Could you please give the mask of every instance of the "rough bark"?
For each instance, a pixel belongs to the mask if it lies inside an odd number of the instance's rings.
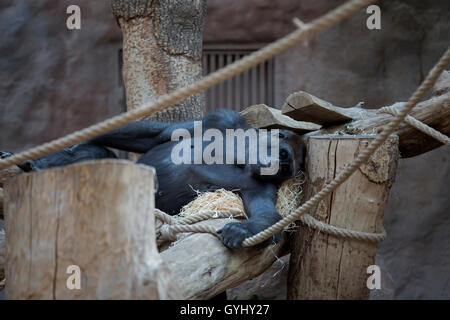
[[[158,299],[181,298],[172,276],[160,257],[156,246],[154,224],[154,173],[152,169],[125,161],[104,160],[79,164],[22,175],[9,181],[5,186],[6,248],[6,298],[11,299]],[[68,289],[66,283],[70,275],[66,269],[73,264],[80,268],[81,289]]]
[[[367,267],[375,263],[377,245],[370,242],[355,240],[348,240],[315,231],[298,223],[298,229],[291,239],[291,254],[288,285],[288,299],[369,299],[369,290],[366,284],[368,276]],[[383,216],[390,189],[394,181],[398,157],[398,136],[391,136],[363,166],[329,196],[323,200],[309,213],[317,219],[334,226],[364,232],[377,233],[381,232]],[[349,136],[345,137],[334,135],[311,137],[307,141],[308,151],[307,165],[308,179],[303,187],[305,193],[304,200],[308,199],[319,191],[336,176],[343,167],[357,156],[375,138],[366,136]]]
[[[112,8],[123,33],[123,78],[126,90],[127,110],[137,108],[147,102],[155,101],[158,97],[190,84],[198,80],[202,74],[201,58],[202,54],[202,37],[204,20],[206,12],[206,0],[111,0]],[[204,94],[198,94],[187,99],[174,106],[156,113],[151,118],[157,120],[170,122],[197,119],[202,118],[205,107]]]

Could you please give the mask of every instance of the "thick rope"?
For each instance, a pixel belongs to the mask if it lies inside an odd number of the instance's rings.
[[[159,97],[156,101],[147,103],[141,107],[111,118],[81,130],[52,141],[30,149],[0,161],[0,170],[10,166],[20,164],[27,160],[36,159],[70,146],[91,139],[127,124],[166,108],[179,102],[193,95],[201,92],[242,72],[282,52],[321,31],[337,23],[350,15],[354,12],[376,1],[377,0],[354,0],[346,3],[308,24],[304,27],[296,30],[286,36],[259,50],[205,77],[201,80],[183,88],[180,88],[169,94]]]
[[[231,218],[238,215],[242,215],[242,211],[237,209],[218,211],[209,210],[201,211],[193,215],[181,218],[175,218],[158,209],[154,209],[155,217],[165,223],[161,226],[160,233],[160,240],[166,240],[175,241],[178,233],[190,232],[197,233],[210,233],[220,238],[220,237],[215,228],[204,224],[194,224],[196,223],[213,218]]]
[[[175,218],[158,209],[155,209],[155,217],[163,222],[164,222],[159,231],[160,231],[158,240],[164,240],[173,241],[177,240],[177,234],[186,232],[201,233],[209,233],[214,235],[219,238],[215,228],[207,225],[194,225],[194,223],[214,218],[230,218],[244,214],[240,209],[235,209],[220,211],[214,211],[210,210],[202,211],[184,218]],[[383,228],[382,233],[368,233],[335,227],[317,220],[308,214],[306,214],[300,217],[300,221],[307,226],[313,229],[342,238],[372,242],[376,243],[385,240],[386,236],[386,233]]]
[[[430,136],[439,141],[445,145],[450,146],[450,138],[447,136],[436,130],[424,123],[420,121],[409,115],[407,115],[404,121],[418,130]],[[393,116],[398,116],[399,112],[396,107],[392,106],[388,107],[379,108],[378,113],[385,113],[389,114]]]
[[[314,218],[310,214],[305,214],[300,217],[299,221],[312,229],[315,229],[321,232],[336,236],[340,238],[356,240],[365,241],[376,243],[384,241],[386,238],[386,232],[383,227],[381,233],[369,233],[357,231],[336,227],[322,222]]]
[[[362,164],[366,162],[369,158],[377,149],[397,128],[414,106],[421,100],[423,96],[433,85],[446,66],[450,61],[450,49],[447,50],[438,62],[429,73],[426,78],[413,94],[405,105],[394,118],[383,130],[369,146],[365,149],[343,170],[328,184],[319,192],[291,214],[285,217],[265,230],[243,241],[243,246],[246,247],[255,245],[274,235],[312,209],[316,205],[350,177]]]

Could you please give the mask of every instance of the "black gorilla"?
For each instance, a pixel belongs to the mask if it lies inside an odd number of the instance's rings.
[[[296,175],[303,167],[304,151],[303,144],[300,136],[286,130],[279,130],[279,168],[275,175],[261,175],[259,170],[265,166],[259,161],[255,164],[211,164],[174,164],[171,154],[174,147],[179,141],[172,141],[172,133],[177,129],[186,129],[192,135],[189,142],[194,150],[194,120],[173,124],[144,120],[127,125],[96,138],[33,161],[29,161],[19,166],[25,171],[31,171],[54,167],[92,159],[115,158],[115,154],[105,147],[109,147],[132,152],[143,153],[137,162],[151,166],[156,169],[159,186],[156,196],[156,207],[169,214],[177,214],[182,206],[193,200],[197,195],[196,190],[203,192],[216,190],[222,188],[237,192],[242,198],[248,219],[239,223],[230,223],[220,230],[222,241],[228,248],[239,248],[244,239],[254,235],[275,223],[281,218],[275,207],[277,189],[280,183]],[[225,137],[226,129],[250,129],[237,112],[226,110],[215,110],[206,115],[201,121],[203,132],[209,129],[218,129]],[[246,144],[245,151],[248,159],[249,144]],[[262,244],[268,244],[275,239],[269,239]],[[201,141],[202,150],[208,145]]]

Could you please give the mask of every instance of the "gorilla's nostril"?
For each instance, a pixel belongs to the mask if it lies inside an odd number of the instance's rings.
[[[288,152],[284,149],[283,148],[280,152],[280,159],[284,160],[287,159],[288,155]]]

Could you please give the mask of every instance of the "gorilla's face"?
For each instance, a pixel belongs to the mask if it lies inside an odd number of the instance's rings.
[[[261,167],[268,167],[260,163],[258,165],[252,166],[252,171],[254,175],[258,175],[261,180],[269,182],[280,183],[297,175],[304,170],[304,164],[305,150],[304,143],[300,135],[288,130],[279,130],[278,166],[278,170],[275,174],[269,175],[261,175]]]
[[[304,144],[300,135],[299,135],[287,130],[279,130],[279,169],[276,175],[280,178],[284,180],[291,178],[295,176],[301,172],[304,168],[304,163],[305,151]]]

